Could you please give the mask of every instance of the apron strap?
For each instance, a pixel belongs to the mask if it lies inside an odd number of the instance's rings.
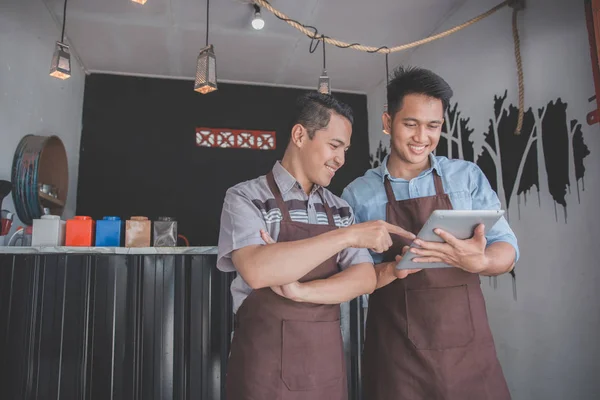
[[[317,190],[318,191],[327,216],[328,220],[330,226],[336,227],[334,220],[333,213],[330,207],[326,201],[325,201],[324,197],[321,192]]]
[[[432,174],[433,176],[436,193],[436,195],[441,196],[439,195],[444,195],[445,193],[442,180],[441,178],[435,169],[434,169]]]
[[[389,177],[386,175],[384,179],[384,185],[386,193],[388,199],[388,203],[393,204],[395,204],[397,200],[396,199],[392,189],[391,184],[389,180]]]
[[[291,219],[288,208],[283,200],[282,195],[275,181],[274,176],[271,170],[266,176],[267,182],[271,191],[273,194],[278,207],[282,215],[283,221],[291,222]]]

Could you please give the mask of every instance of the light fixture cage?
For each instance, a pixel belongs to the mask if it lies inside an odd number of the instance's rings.
[[[213,45],[208,45],[200,51],[197,61],[197,69],[194,90],[202,94],[206,94],[217,90],[216,58],[215,55]]]
[[[57,41],[51,64],[50,72],[50,76],[65,80],[71,76],[71,61],[70,57],[69,46],[64,43]]]
[[[327,71],[324,69],[320,77],[319,78],[318,87],[318,91],[319,93],[331,95],[331,90],[330,79],[327,74]]]

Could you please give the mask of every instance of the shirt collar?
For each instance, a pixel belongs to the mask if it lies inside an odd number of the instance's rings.
[[[303,190],[301,186],[290,172],[286,170],[283,166],[280,161],[277,161],[274,166],[272,170],[276,184],[277,184],[282,194],[286,193],[292,189],[296,185],[299,190]],[[314,194],[317,190],[321,191],[322,187],[320,185],[314,184],[310,194]]]
[[[433,153],[430,153],[429,156],[431,167],[428,169],[420,173],[419,176],[424,176],[430,173],[435,169],[440,177],[443,177],[439,162]],[[389,158],[389,154],[385,156],[385,157],[376,171],[381,177],[383,183],[388,175],[391,180],[397,179],[392,176],[389,171],[387,167],[388,160]]]

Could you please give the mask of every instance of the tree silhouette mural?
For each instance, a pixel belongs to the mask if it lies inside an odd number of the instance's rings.
[[[376,168],[381,165],[381,164],[388,153],[388,149],[387,147],[383,145],[382,141],[380,141],[379,144],[378,148],[376,150],[375,154],[370,154],[370,163],[372,168]]]
[[[445,118],[439,143],[435,153],[439,155],[444,155],[450,158],[457,158],[469,161],[474,161],[474,154],[473,143],[470,138],[474,130],[469,128],[468,124],[470,120],[469,118],[461,118],[461,112],[457,111],[458,103],[454,103],[454,107],[449,107],[445,114]]]
[[[538,132],[535,128],[533,113],[531,109],[527,110],[524,116],[523,125],[520,136],[514,134],[517,125],[518,115],[518,109],[512,105],[506,105],[507,92],[502,96],[494,96],[494,117],[490,119],[488,131],[483,134],[482,140],[475,145],[481,149],[478,153],[477,163],[488,178],[492,187],[497,193],[505,209],[509,209],[511,199],[522,194],[526,197],[531,188],[535,185],[539,186],[536,159],[537,154],[534,147],[538,139]],[[520,212],[520,196],[518,203]]]
[[[567,193],[571,193],[571,185],[576,184],[578,202],[580,199],[580,192],[585,190],[584,176],[585,172],[584,159],[591,153],[584,141],[581,123],[574,119],[569,120],[567,111],[568,105],[559,98],[536,110],[529,108],[525,113],[521,135],[514,135],[518,117],[518,108],[506,101],[508,93],[506,90],[503,95],[494,95],[493,112],[487,132],[477,133],[469,126],[470,118],[462,116],[458,103],[451,104],[446,113],[439,144],[436,150],[437,155],[463,159],[477,163],[487,177],[492,187],[496,191],[504,209],[508,211],[512,201],[516,200],[519,219],[521,212],[521,203],[525,205],[532,194],[536,196],[538,206],[542,206],[540,192],[549,193],[552,197],[556,220],[558,221],[558,205],[562,206],[565,223],[567,220]],[[388,151],[381,141],[371,158],[372,167],[378,167]]]

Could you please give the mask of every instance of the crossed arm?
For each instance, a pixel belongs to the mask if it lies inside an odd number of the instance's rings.
[[[232,261],[244,280],[254,289],[269,287],[278,294],[296,301],[323,304],[335,304],[350,300],[362,294],[372,293],[376,286],[376,275],[372,263],[362,263],[356,264],[328,278],[302,283],[297,281],[320,264],[348,247],[370,248],[380,252],[387,250],[393,244],[389,232],[410,238],[415,236],[400,228],[382,221],[373,221],[335,230],[310,238],[296,241],[277,243],[263,230],[260,235],[268,246],[257,245],[249,246],[232,252]]]

